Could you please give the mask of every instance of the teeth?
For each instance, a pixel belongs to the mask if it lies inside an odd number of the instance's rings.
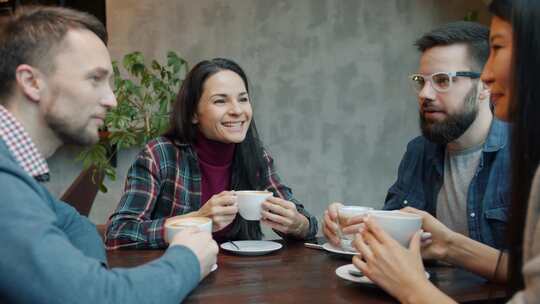
[[[222,124],[228,127],[238,127],[242,125],[242,122],[226,122],[224,123]]]

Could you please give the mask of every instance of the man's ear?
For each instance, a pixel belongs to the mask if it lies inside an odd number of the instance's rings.
[[[44,85],[42,79],[42,75],[40,71],[35,68],[31,66],[26,64],[22,64],[17,67],[15,72],[17,85],[21,90],[24,95],[29,99],[35,102],[39,102],[42,91]]]
[[[198,124],[199,122],[197,113],[194,113],[192,119],[192,123],[194,124]]]
[[[488,101],[489,103],[490,97],[490,90],[488,86],[486,85],[481,81],[479,81],[478,84],[478,99],[481,101]]]

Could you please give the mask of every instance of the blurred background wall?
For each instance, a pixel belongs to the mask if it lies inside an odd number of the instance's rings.
[[[107,25],[110,36],[109,45],[113,59],[118,60],[127,52],[142,51],[146,57],[164,61],[167,50],[175,50],[192,65],[203,59],[226,57],[237,61],[245,70],[250,80],[254,114],[263,142],[274,158],[283,181],[292,188],[296,197],[315,215],[320,217],[328,203],[333,201],[381,207],[388,188],[395,180],[398,165],[408,141],[419,133],[416,99],[406,77],[416,70],[419,55],[413,46],[413,41],[423,33],[445,22],[463,19],[469,11],[479,10],[482,23],[489,20],[482,0],[388,0],[380,1],[358,0],[194,0],[107,0],[106,5]],[[118,181],[107,183],[110,192],[98,195],[90,216],[94,223],[104,223],[119,200],[126,172],[137,150],[121,152],[118,159]],[[64,147],[50,161],[53,180],[47,187],[59,196],[78,174],[82,165],[74,160],[79,150],[75,147]]]

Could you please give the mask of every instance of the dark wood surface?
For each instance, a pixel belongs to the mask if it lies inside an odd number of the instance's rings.
[[[307,248],[300,242],[298,243],[285,243],[282,249],[272,254],[255,257],[231,255],[221,249],[218,259],[218,269],[203,280],[183,303],[217,303],[221,304],[254,303],[396,303],[394,299],[378,288],[366,286],[344,280],[336,276],[335,268],[350,263],[350,258],[333,255],[325,251]],[[443,266],[428,266],[426,270],[430,273],[432,282],[458,302],[481,302],[491,298],[504,298],[504,289],[502,285],[491,284],[477,276],[458,268]],[[128,267],[137,266],[160,257],[164,252],[161,250],[117,250],[108,252],[109,267]]]

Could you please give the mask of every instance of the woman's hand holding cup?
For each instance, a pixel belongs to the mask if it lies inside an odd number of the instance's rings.
[[[268,197],[261,205],[262,209],[261,214],[262,214],[261,223],[262,223],[276,230],[286,234],[291,234],[301,238],[305,237],[309,231],[309,222],[307,218],[298,212],[294,203],[275,197]]]
[[[425,276],[425,272],[420,252],[420,243],[421,235],[420,231],[416,231],[407,247],[397,241],[379,225],[375,219],[368,217],[365,221],[365,228],[362,232],[358,233],[353,243],[354,246],[360,254],[353,257],[353,264],[365,275],[374,282],[402,302],[406,302],[411,293],[418,292],[418,288],[422,289],[431,284]]]
[[[222,191],[222,192],[212,196],[199,210],[195,212],[194,216],[207,217],[212,219],[213,225],[213,232],[221,230],[234,221],[235,218],[238,212],[237,198],[234,191]]]

